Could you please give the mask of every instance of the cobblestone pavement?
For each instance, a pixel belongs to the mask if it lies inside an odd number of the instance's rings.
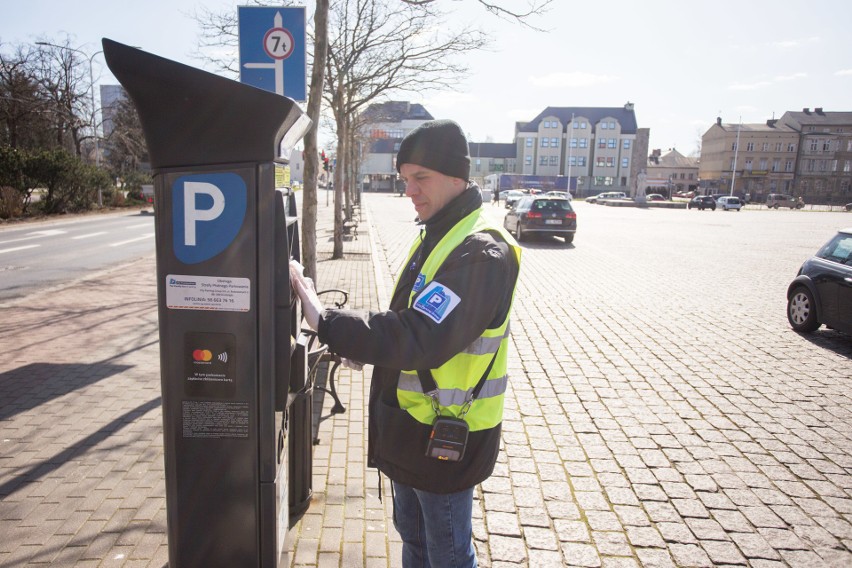
[[[503,450],[496,473],[477,490],[474,534],[481,566],[852,566],[852,474],[850,404],[852,338],[824,328],[806,337],[790,331],[784,313],[786,287],[800,265],[840,226],[852,225],[852,217],[841,213],[770,211],[715,212],[613,208],[576,203],[580,229],[572,247],[557,240],[525,243],[522,275],[515,303]],[[164,566],[167,562],[154,269],[153,256],[2,307],[0,378],[0,566]],[[288,536],[290,566],[399,566],[399,540],[390,523],[390,499],[378,502],[378,475],[366,467],[366,402],[370,367],[361,372],[343,371],[337,384],[348,412],[331,416],[328,397],[321,401],[311,507]],[[350,289],[352,308],[377,309],[386,306],[394,275],[416,230],[408,199],[367,194],[358,239],[346,241],[344,260],[331,260],[330,212],[320,205],[318,286]],[[489,213],[501,219],[504,209],[488,205]]]

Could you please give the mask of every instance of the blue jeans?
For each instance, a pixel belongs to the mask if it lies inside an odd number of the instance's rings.
[[[472,512],[473,488],[452,494],[437,494],[415,489],[393,481],[394,499],[393,522],[403,541],[402,558],[402,568],[476,568],[477,564],[472,538]]]

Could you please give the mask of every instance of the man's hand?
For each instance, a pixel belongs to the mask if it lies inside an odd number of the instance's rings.
[[[319,316],[324,309],[316,293],[312,280],[303,275],[304,269],[300,263],[292,259],[289,266],[291,284],[298,295],[302,305],[302,310],[304,317],[308,324],[313,330],[318,331]]]

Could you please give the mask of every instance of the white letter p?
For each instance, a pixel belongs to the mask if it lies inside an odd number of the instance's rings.
[[[210,183],[189,181],[184,183],[184,204],[185,246],[196,246],[196,221],[210,221],[219,217],[224,210],[225,202],[224,195],[218,187]],[[213,199],[213,206],[208,209],[196,209],[196,194],[207,194]]]

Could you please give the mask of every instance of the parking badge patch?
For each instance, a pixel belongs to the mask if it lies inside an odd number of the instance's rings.
[[[460,299],[453,291],[436,281],[432,281],[418,297],[415,302],[413,308],[429,317],[437,323],[441,323],[460,303]]]
[[[425,276],[423,273],[419,273],[414,284],[413,288],[413,292],[417,293],[418,292],[422,289],[425,283]]]

